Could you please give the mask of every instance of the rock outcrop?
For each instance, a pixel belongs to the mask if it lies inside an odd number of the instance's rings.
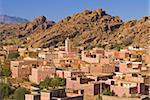
[[[46,47],[63,45],[64,44],[64,40],[68,37],[72,40],[72,44],[75,46],[83,46],[88,49],[92,48],[93,47],[102,47],[112,49],[117,49],[126,47],[132,45],[132,46],[145,47],[149,46],[150,32],[149,27],[150,29],[150,17],[143,17],[142,19],[138,20],[133,20],[125,22],[122,21],[119,16],[112,16],[108,14],[103,10],[102,9],[98,9],[93,11],[87,10],[83,11],[83,12],[72,15],[65,18],[54,25],[54,23],[52,22],[49,23],[44,16],[42,16],[38,17],[31,22],[29,23],[21,23],[21,25],[12,25],[15,30],[14,30],[15,34],[18,30],[20,34],[24,36],[23,34],[25,34],[25,39],[20,43],[27,46],[38,47]],[[9,30],[12,28],[11,25],[7,25],[8,29],[4,29],[5,25],[0,25],[0,31],[2,27],[2,29],[1,34],[9,33],[13,33]],[[16,30],[16,26],[20,26]],[[11,36],[13,35],[8,35]],[[20,38],[19,41],[21,40]]]

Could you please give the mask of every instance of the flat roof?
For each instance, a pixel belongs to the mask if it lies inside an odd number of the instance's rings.
[[[100,76],[98,77],[103,76],[109,76],[114,74],[112,73],[88,73],[84,75],[91,76]]]

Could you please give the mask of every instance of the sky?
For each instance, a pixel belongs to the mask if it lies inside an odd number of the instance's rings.
[[[150,0],[0,0],[0,15],[6,14],[7,15],[20,17],[25,18],[29,20],[31,20],[38,16],[44,15],[45,16],[50,20],[56,21],[56,22],[66,17],[76,13],[80,12],[84,10],[94,10],[100,8],[101,8],[107,12],[109,14],[115,16],[119,16],[124,20],[139,19],[143,17],[144,16],[150,16]]]

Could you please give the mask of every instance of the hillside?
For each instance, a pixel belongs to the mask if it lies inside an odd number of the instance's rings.
[[[0,23],[11,23],[24,22],[30,22],[28,20],[20,17],[14,17],[6,15],[0,15]]]
[[[98,9],[93,11],[87,10],[83,11],[83,12],[72,15],[65,18],[49,28],[41,28],[41,24],[42,24],[43,27],[43,23],[39,23],[37,26],[36,24],[36,29],[33,29],[34,25],[33,23],[38,22],[33,20],[32,22],[28,23],[20,23],[22,27],[17,27],[17,29],[13,30],[10,30],[11,27],[16,28],[17,24],[15,25],[2,25],[3,27],[0,26],[0,33],[2,33],[6,36],[6,30],[8,34],[11,31],[11,33],[16,32],[14,33],[18,32],[18,34],[20,34],[23,39],[20,44],[23,44],[27,46],[38,47],[46,47],[63,45],[65,39],[68,37],[72,40],[72,44],[75,46],[83,46],[88,49],[89,49],[96,46],[97,47],[103,47],[111,49],[117,49],[126,47],[131,45],[141,47],[145,47],[149,46],[150,34],[149,30],[150,26],[149,25],[150,17],[143,17],[142,19],[138,20],[132,20],[125,22],[122,21],[119,17],[120,16],[111,16],[101,9]],[[32,27],[33,28],[29,31],[28,32],[28,27]],[[12,33],[11,35],[7,35],[9,36],[12,37]],[[5,40],[5,36],[3,39]],[[21,40],[17,38],[19,41]],[[3,30],[1,30],[2,27]]]
[[[9,24],[7,23],[0,24],[0,42],[1,40],[0,44],[3,45],[7,45],[20,44],[18,45],[26,44],[27,42],[28,37],[29,37],[32,35],[30,34],[42,32],[51,27],[56,23],[53,21],[48,21],[44,16],[40,16],[30,22],[16,23],[15,24],[13,23],[10,24],[9,22]]]

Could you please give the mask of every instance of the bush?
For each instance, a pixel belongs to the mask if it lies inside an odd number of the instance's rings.
[[[46,88],[50,87],[55,88],[60,86],[64,86],[65,84],[65,79],[63,78],[59,78],[55,77],[57,78],[52,78],[46,77],[44,81],[40,82],[39,86],[41,87],[39,88]]]
[[[8,97],[11,93],[12,92],[10,86],[7,84],[1,83],[0,86],[0,100],[3,100],[5,98],[3,97]]]
[[[114,94],[114,92],[109,89],[104,89],[102,93],[104,95],[113,96]]]
[[[59,77],[55,78],[52,79],[50,84],[52,88],[56,88],[60,86],[64,86],[65,84],[65,79],[61,78],[57,78]]]
[[[55,78],[53,78],[51,82],[52,83],[50,83],[52,88],[55,88],[61,85],[61,81],[60,83],[59,79]]]
[[[19,52],[13,52],[8,55],[8,59],[15,59],[19,57],[19,55],[20,57]]]
[[[2,70],[2,76],[4,76],[9,77],[11,74],[11,70],[8,68],[3,67]]]
[[[33,82],[32,86],[38,88],[39,88],[39,85],[34,83]]]
[[[99,93],[96,98],[96,100],[103,100],[101,95]]]
[[[48,88],[50,85],[52,78],[46,77],[44,81],[41,81],[39,85],[41,89],[42,88]]]
[[[16,90],[14,94],[15,100],[25,100],[25,94],[29,93],[29,91],[24,88],[21,87],[17,89]]]

